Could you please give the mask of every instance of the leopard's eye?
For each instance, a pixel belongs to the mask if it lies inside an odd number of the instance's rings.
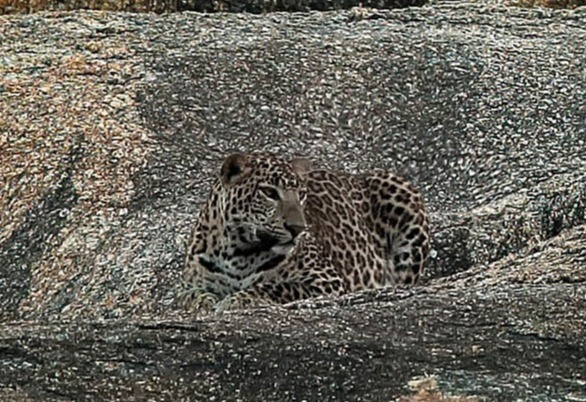
[[[263,186],[259,187],[259,189],[265,196],[273,200],[278,201],[280,198],[278,191],[273,187],[267,186]]]

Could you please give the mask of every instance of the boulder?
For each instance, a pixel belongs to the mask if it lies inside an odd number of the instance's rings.
[[[80,11],[4,16],[0,27],[0,400],[83,400],[376,401],[407,400],[581,400],[586,398],[586,50],[586,10],[518,9],[491,3],[439,3],[427,7],[385,11],[364,8],[324,13],[216,14],[129,14]],[[256,150],[310,158],[315,165],[354,172],[386,167],[414,181],[428,202],[433,224],[433,250],[423,284],[411,289],[381,289],[327,299],[213,315],[192,315],[175,305],[186,240],[199,205],[206,197],[225,153]]]

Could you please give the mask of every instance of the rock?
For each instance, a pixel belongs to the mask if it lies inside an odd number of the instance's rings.
[[[0,400],[110,400],[383,401],[454,396],[508,401],[580,400],[586,398],[586,81],[583,74],[586,63],[586,11],[525,10],[485,4],[440,3],[430,7],[388,11],[361,10],[315,13],[149,15],[81,12],[4,16],[0,29],[0,281]],[[357,172],[384,166],[414,181],[428,200],[433,222],[434,250],[423,285],[410,289],[384,289],[269,308],[193,318],[174,304],[186,239],[195,214],[226,152],[260,150],[309,157],[317,165]],[[439,391],[409,391],[413,383],[437,384]]]

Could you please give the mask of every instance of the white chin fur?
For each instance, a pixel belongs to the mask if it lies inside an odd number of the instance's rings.
[[[271,252],[272,251],[277,254],[286,255],[290,253],[296,245],[292,243],[288,243],[286,244],[277,245],[271,248]]]

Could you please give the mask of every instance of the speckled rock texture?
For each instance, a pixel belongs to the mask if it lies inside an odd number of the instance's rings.
[[[443,394],[470,397],[464,400],[581,401],[586,393],[586,9],[555,11],[452,2],[392,11],[361,9],[331,12],[252,14],[141,14],[69,12],[0,17],[0,400],[391,401],[410,394],[408,382],[417,376],[434,376]],[[272,308],[195,317],[179,309],[174,302],[189,229],[226,152],[261,150],[309,157],[316,165],[356,172],[384,166],[414,181],[427,199],[432,216],[434,251],[423,283],[410,291],[387,289]]]
[[[68,11],[84,9],[107,11],[164,13],[190,11],[201,12],[234,12],[263,13],[280,11],[297,12],[321,11],[347,9],[358,6],[385,9],[427,5],[428,0],[270,0],[29,0],[1,0],[0,5],[0,14],[37,12],[42,11]],[[523,0],[525,1],[550,2],[544,3],[546,7],[555,8],[574,8],[583,4],[584,0]]]

